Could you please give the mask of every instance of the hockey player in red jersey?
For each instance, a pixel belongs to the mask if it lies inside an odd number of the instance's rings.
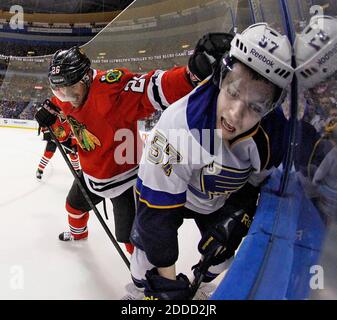
[[[191,91],[196,83],[212,73],[212,61],[207,59],[204,53],[217,59],[217,51],[222,52],[224,46],[228,46],[228,40],[226,34],[216,34],[202,38],[197,47],[200,52],[189,64],[190,68],[186,67],[176,67],[167,71],[155,70],[143,75],[132,73],[122,68],[116,68],[106,71],[95,70],[90,67],[90,61],[83,51],[77,47],[55,53],[50,63],[49,76],[50,85],[54,95],[50,102],[60,108],[65,115],[79,146],[78,151],[83,174],[80,179],[87,189],[93,203],[98,204],[104,198],[110,198],[112,202],[115,221],[115,232],[117,241],[126,243],[129,253],[133,250],[129,240],[130,232],[135,213],[134,188],[136,181],[141,148],[133,141],[142,141],[138,137],[137,121],[146,118],[158,110],[162,110]],[[88,234],[87,222],[90,208],[75,181],[67,197],[66,203],[70,232],[64,232],[59,235],[60,240],[77,240],[87,238]],[[56,116],[46,106],[51,104],[47,102],[37,112],[35,117],[41,126],[47,126],[53,124]],[[124,157],[124,151],[133,152],[134,157]]]
[[[56,118],[56,121],[51,127],[55,136],[58,140],[63,146],[70,159],[72,165],[75,171],[79,172],[80,168],[79,163],[76,140],[73,136],[69,125],[64,116],[61,115]],[[39,163],[38,168],[36,172],[36,179],[41,180],[45,169],[48,164],[50,160],[54,155],[56,150],[56,143],[52,139],[49,129],[44,127],[39,127],[39,134],[41,130],[43,136],[43,140],[47,142],[44,152]]]

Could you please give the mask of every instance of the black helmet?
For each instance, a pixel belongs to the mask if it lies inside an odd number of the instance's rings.
[[[52,87],[59,87],[70,86],[80,81],[85,75],[90,68],[91,62],[89,58],[85,54],[77,45],[68,50],[58,50],[53,56],[50,63],[48,76],[50,83]]]

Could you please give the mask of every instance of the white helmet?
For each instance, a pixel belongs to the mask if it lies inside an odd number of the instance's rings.
[[[287,87],[291,83],[294,72],[294,70],[291,65],[292,55],[292,48],[288,38],[271,28],[265,23],[259,23],[250,26],[240,34],[236,34],[231,43],[230,56],[232,56],[239,60],[269,80],[277,86],[283,89]]]
[[[337,19],[333,17],[320,15],[312,17],[308,26],[303,30],[301,34],[297,35],[294,46],[297,64],[296,75],[301,85],[307,89],[312,88],[319,83],[330,77],[333,73],[337,71]]]

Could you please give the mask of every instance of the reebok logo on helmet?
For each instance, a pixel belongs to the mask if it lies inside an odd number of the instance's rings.
[[[63,77],[59,77],[57,78],[53,78],[53,82],[54,84],[58,84],[64,82],[64,78]]]
[[[318,66],[322,66],[331,58],[337,53],[337,42],[334,47],[322,57],[319,59],[317,61]]]
[[[264,55],[260,53],[256,50],[253,47],[250,52],[250,54],[254,56],[264,63],[271,67],[272,68],[273,68],[275,63],[273,63],[275,62],[269,59]]]

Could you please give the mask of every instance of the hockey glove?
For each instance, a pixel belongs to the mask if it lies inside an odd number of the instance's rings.
[[[35,118],[41,127],[48,127],[55,123],[58,113],[59,115],[59,110],[51,101],[47,99],[37,108],[37,111],[35,115]]]
[[[51,134],[49,130],[47,130],[43,132],[43,140],[49,142],[52,140]]]
[[[206,78],[213,73],[217,66],[221,58],[224,54],[230,50],[230,44],[233,38],[233,35],[228,33],[208,33],[201,38],[198,42],[195,49],[193,54],[190,58],[188,64],[188,70],[191,81],[194,86]]]
[[[209,257],[211,254],[211,265],[217,265],[223,262],[233,256],[243,238],[247,233],[251,223],[250,217],[242,209],[231,214],[222,221],[211,228],[204,234],[198,246],[198,251],[205,257]]]
[[[181,273],[178,275],[176,280],[171,280],[163,277],[158,274],[158,271],[155,267],[151,270],[146,272],[146,281],[144,281],[145,290],[144,291],[145,296],[144,300],[189,300],[191,293],[189,280],[187,276]]]

